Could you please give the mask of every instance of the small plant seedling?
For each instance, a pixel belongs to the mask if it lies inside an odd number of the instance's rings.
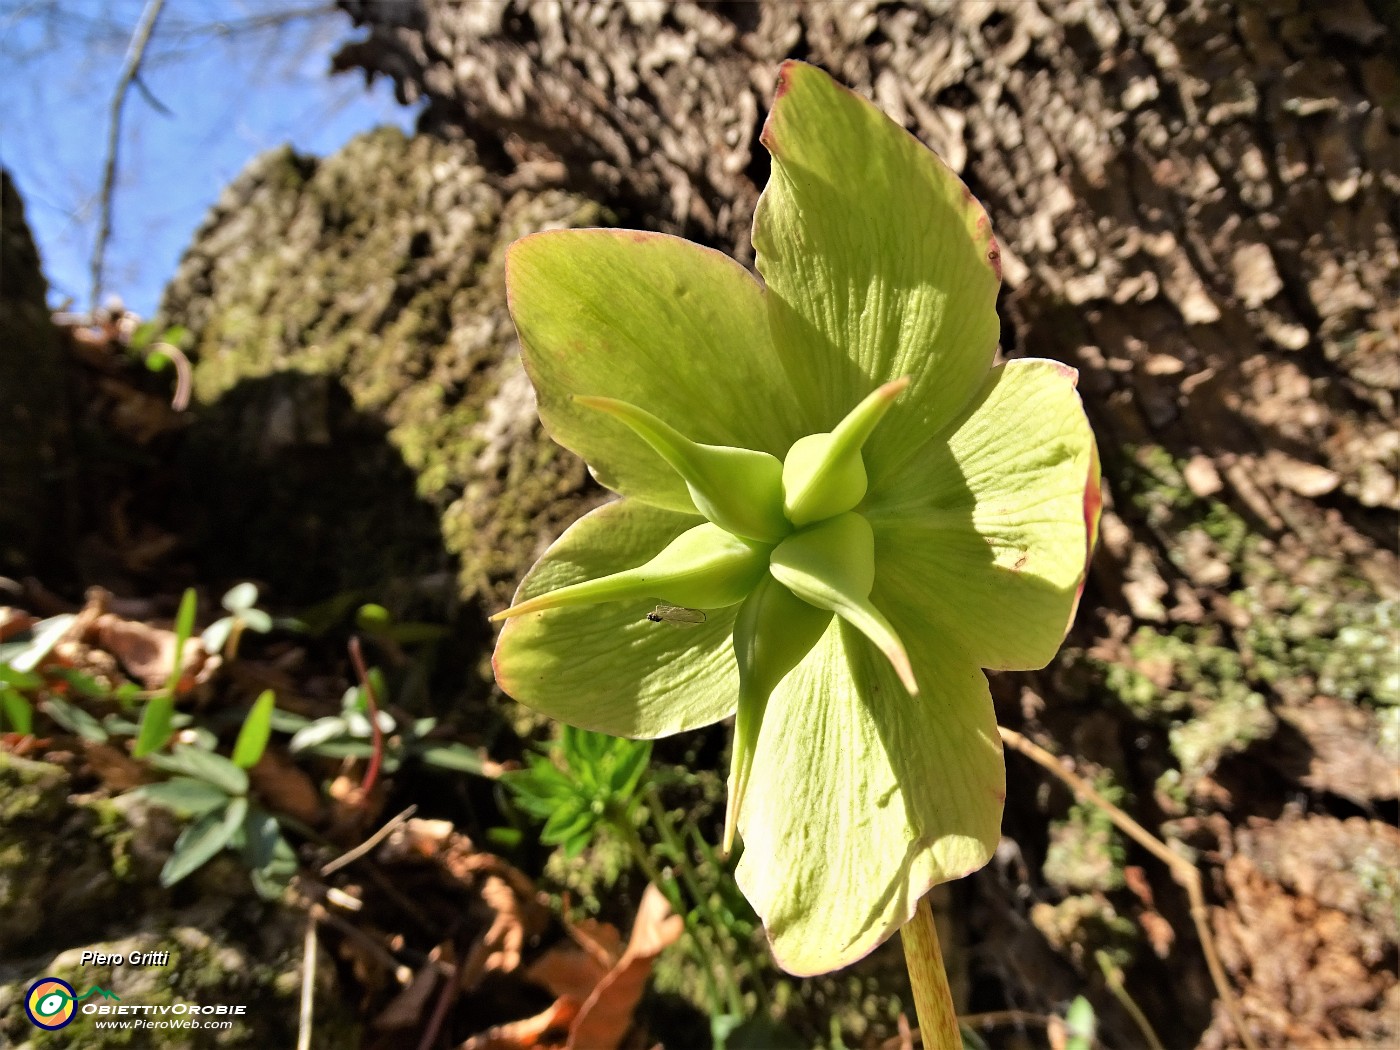
[[[312,720],[291,712],[277,710],[271,716],[271,728],[293,734],[288,747],[293,754],[303,753],[332,758],[370,758],[374,749],[368,702],[363,687],[356,685],[348,688],[343,696],[341,713]],[[377,713],[377,722],[384,741],[383,768],[388,774],[397,771],[405,760],[416,759],[430,768],[490,777],[495,766],[478,750],[456,742],[445,742],[430,738],[439,721],[431,716],[402,723],[382,708]],[[377,667],[367,673],[377,696],[386,696],[384,676]]]
[[[526,769],[504,773],[501,777],[516,804],[529,815],[545,822],[539,838],[543,844],[561,846],[569,858],[580,854],[601,827],[631,825],[633,811],[638,801],[638,790],[650,760],[651,746],[649,741],[633,741],[592,732],[565,725],[556,748],[528,756]]]
[[[273,620],[268,613],[256,607],[259,592],[254,584],[245,582],[236,585],[224,594],[220,604],[230,614],[215,621],[206,628],[202,635],[202,640],[205,650],[210,653],[222,653],[227,660],[236,656],[240,639],[244,631],[250,630],[256,633],[266,633],[273,628]]]
[[[267,900],[280,896],[298,867],[295,852],[283,837],[275,817],[250,800],[247,770],[257,763],[268,742],[275,699],[270,689],[258,697],[241,727],[231,760],[192,743],[175,745],[168,754],[153,754],[148,757],[150,764],[174,775],[167,780],[137,788],[130,794],[192,821],[179,837],[160,875],[161,886],[170,887],[186,878],[224,849],[236,850],[247,866],[256,891]]]
[[[191,588],[184,592],[175,621],[175,638],[171,671],[164,689],[148,701],[143,708],[133,752],[134,757],[141,758],[164,747],[174,730],[175,702],[183,674],[185,647],[193,632],[197,603],[196,592]]]

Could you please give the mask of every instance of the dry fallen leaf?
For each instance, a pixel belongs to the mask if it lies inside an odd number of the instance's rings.
[[[642,899],[627,948],[615,967],[601,980],[591,996],[585,1001],[569,1031],[567,1050],[617,1050],[630,1027],[633,1014],[640,1000],[657,955],[680,938],[684,928],[684,918],[673,913],[663,893],[655,885],[648,885]]]
[[[166,684],[174,665],[176,635],[171,631],[152,627],[142,622],[125,620],[111,613],[103,613],[93,622],[93,637],[96,645],[115,656],[131,677],[148,689],[158,689]],[[206,661],[206,655],[199,637],[186,640],[181,680],[176,692],[187,688],[195,682]]]
[[[496,1026],[470,1038],[459,1046],[457,1050],[529,1050],[541,1046],[541,1039],[551,1031],[562,1030],[574,1020],[579,1008],[578,1001],[568,997],[562,997],[539,1015]]]

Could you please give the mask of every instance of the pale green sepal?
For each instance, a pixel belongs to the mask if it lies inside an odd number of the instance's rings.
[[[862,447],[901,392],[910,384],[907,376],[885,384],[870,394],[829,433],[809,435],[798,440],[785,458],[782,469],[783,504],[787,519],[795,526],[802,526],[853,510],[866,494],[867,476],[861,452]]]
[[[728,804],[723,839],[723,853],[730,851],[749,778],[763,716],[769,697],[778,684],[816,645],[832,619],[832,613],[801,600],[769,575],[762,579],[740,608],[734,631],[734,648],[740,676],[740,692],[732,746]]]
[[[874,540],[872,530],[863,517],[853,511],[828,520],[784,540],[772,552],[769,568],[774,578],[806,602],[834,612],[862,632],[885,654],[910,695],[920,692],[904,645],[893,626],[868,598],[875,579]]]
[[[732,644],[733,627],[739,606],[711,611],[702,623],[682,627],[646,620],[657,599],[651,598],[567,608],[513,618],[502,629],[492,661],[497,681],[505,693],[547,716],[588,729],[628,737],[657,737],[716,723],[734,713],[739,685]],[[698,520],[626,499],[601,506],[575,523],[548,550],[521,582],[516,601],[609,573],[634,561],[638,550],[658,550],[695,525]]]
[[[548,231],[516,240],[506,252],[506,279],[509,307],[521,340],[523,361],[537,393],[539,414],[551,437],[586,461],[603,486],[682,513],[695,511],[685,484],[645,441],[624,427],[600,426],[597,414],[572,400],[579,393],[623,399],[675,423],[683,421],[693,441],[758,450],[780,457],[797,437],[818,428],[807,427],[771,342],[763,287],[744,266],[716,251],[664,234],[600,229]]]
[[[867,443],[862,456],[872,484],[884,469],[894,469],[960,412],[993,362],[1000,329],[995,307],[999,280],[999,252],[985,213],[957,177],[933,153],[875,107],[811,65],[787,61],[761,139],[773,157],[772,173],[755,212],[753,235],[757,269],[765,280],[773,342],[792,386],[791,398],[805,410],[803,434],[830,431],[850,408],[851,391],[870,388],[905,374],[913,377],[910,387]]]
[[[1006,779],[993,706],[984,675],[957,650],[924,638],[912,639],[914,667],[927,695],[911,703],[884,659],[853,629],[838,621],[773,693],[765,715],[739,826],[745,847],[735,878],[765,925],[776,960],[787,971],[804,977],[845,967],[865,955],[909,919],[919,899],[935,884],[963,877],[986,863],[999,840]]]
[[[764,572],[769,547],[737,537],[708,521],[684,532],[649,561],[639,566],[537,595],[491,616],[492,622],[568,606],[651,597],[674,605],[705,610],[724,608],[742,602]]]
[[[579,396],[574,401],[613,416],[645,440],[683,478],[697,509],[711,522],[732,533],[762,542],[775,542],[792,531],[783,513],[783,466],[776,457],[768,453],[727,446],[698,444],[654,415],[627,402],[611,398]]]
[[[861,511],[873,527],[880,556],[872,598],[906,634],[937,635],[985,668],[1013,670],[1041,668],[1054,657],[1068,628],[1085,575],[1099,508],[1098,468],[1093,435],[1076,391],[1074,370],[1056,362],[1023,358],[992,370],[962,419],[882,485],[875,477]]]

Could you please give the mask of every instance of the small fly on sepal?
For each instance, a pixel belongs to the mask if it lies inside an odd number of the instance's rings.
[[[700,610],[674,606],[665,604],[658,604],[653,611],[647,614],[646,618],[653,623],[667,623],[680,626],[690,626],[704,623],[707,618],[706,613]]]

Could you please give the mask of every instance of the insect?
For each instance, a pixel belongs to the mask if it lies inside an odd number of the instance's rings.
[[[707,617],[705,612],[698,610],[664,604],[658,604],[653,611],[647,614],[646,618],[653,623],[667,623],[679,626],[691,626],[704,623]]]

